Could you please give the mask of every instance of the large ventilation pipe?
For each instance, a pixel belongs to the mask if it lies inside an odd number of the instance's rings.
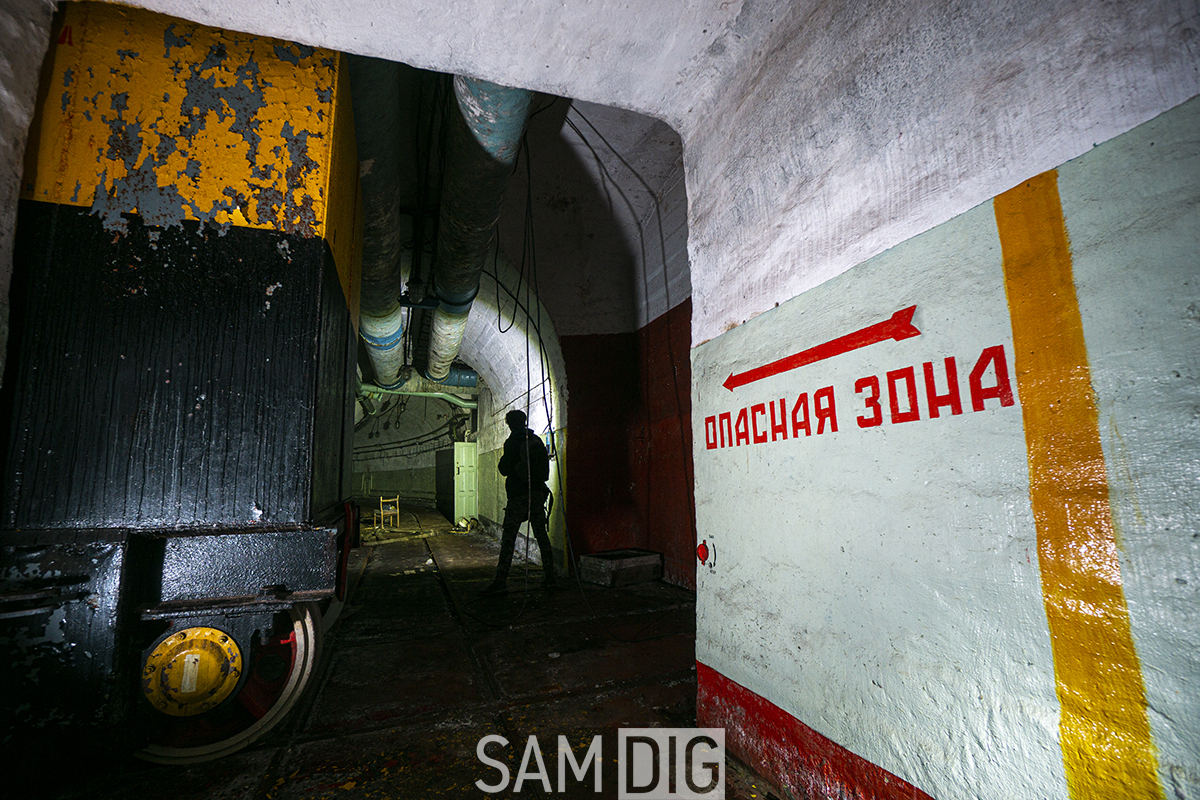
[[[453,81],[457,112],[448,114],[446,141],[446,169],[443,181],[436,256],[432,286],[440,303],[433,316],[426,373],[435,382],[445,379],[461,345],[471,304],[477,293],[490,242],[499,215],[505,187],[511,175],[533,96],[532,92],[456,75]]]
[[[363,255],[360,310],[360,331],[378,384],[387,387],[397,384],[404,359],[402,340],[402,310],[398,301],[401,283],[401,249],[404,232],[400,208],[399,150],[400,132],[400,64],[379,59],[350,56],[349,62],[364,214]]]

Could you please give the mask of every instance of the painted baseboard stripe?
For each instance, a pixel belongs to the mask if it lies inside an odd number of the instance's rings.
[[[698,725],[702,727],[721,727],[726,730],[726,748],[757,772],[798,798],[807,797],[817,800],[840,798],[870,798],[874,800],[933,800],[928,795],[901,779],[823,736],[771,702],[702,663],[697,662],[698,695],[697,708]]]
[[[1016,374],[1027,443],[1032,511],[1036,525],[1043,597],[1050,630],[1057,692],[1061,704],[1060,739],[1070,796],[1075,800],[1148,800],[1161,797],[1139,661],[1134,645],[1123,587],[1096,406],[1073,275],[1072,261],[1055,171],[1050,170],[994,199],[1013,334]]]

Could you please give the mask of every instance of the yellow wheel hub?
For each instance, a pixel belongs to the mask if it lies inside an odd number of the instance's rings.
[[[175,716],[192,716],[214,708],[227,698],[237,686],[242,672],[242,659],[240,650],[232,637],[221,631],[206,627],[193,627],[172,635],[160,643],[146,660],[143,670],[143,691],[153,707],[164,713]]]

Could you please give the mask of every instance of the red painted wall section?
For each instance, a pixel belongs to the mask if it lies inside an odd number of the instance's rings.
[[[926,793],[819,734],[774,704],[702,663],[697,662],[698,691],[697,706],[698,727],[720,727],[725,729],[727,750],[764,777],[798,797],[807,797],[813,800],[933,800]]]
[[[633,333],[563,337],[561,341],[569,386],[566,462],[568,528],[576,555],[624,547],[642,547],[664,553],[664,579],[678,585],[695,589],[695,537],[690,408],[690,339],[691,305],[690,299]]]
[[[560,339],[566,368],[568,393],[568,426],[566,456],[567,499],[566,506],[568,530],[576,555],[642,544],[634,495],[635,475],[640,457],[632,432],[640,427],[639,359],[637,333],[605,335],[567,336]]]
[[[668,582],[694,589],[696,584],[696,545],[692,451],[690,347],[691,327],[691,302],[690,298],[639,331],[639,345],[644,377],[642,383],[648,420],[648,454],[640,498],[646,534],[646,548],[664,553],[664,577]]]

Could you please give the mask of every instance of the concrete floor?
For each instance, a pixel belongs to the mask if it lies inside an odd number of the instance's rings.
[[[364,545],[383,544],[394,541],[415,538],[454,531],[456,527],[435,509],[401,505],[396,516],[398,524],[391,518],[384,524],[369,524],[380,515],[372,508],[369,513],[365,513],[361,529],[361,540]]]
[[[499,543],[480,534],[437,532],[419,522],[416,536],[389,532],[390,542],[355,549],[350,566],[351,588],[345,605],[326,635],[316,686],[283,726],[258,745],[222,760],[192,767],[165,767],[133,762],[114,775],[98,776],[57,795],[72,798],[272,800],[339,798],[403,798],[616,797],[616,732],[619,727],[691,727],[694,723],[696,683],[694,653],[695,595],[691,592],[658,582],[617,589],[573,585],[553,593],[539,589],[540,568],[532,567],[526,584],[522,565],[515,565],[508,595],[479,599],[476,594],[492,577]],[[546,794],[538,781],[524,783],[521,793],[484,794],[473,783],[479,779],[495,784],[500,774],[476,759],[477,742],[488,734],[499,734],[511,742],[502,752],[515,780],[529,735],[536,734],[553,786],[557,790],[557,735],[565,735],[580,758],[594,735],[603,735],[603,792],[570,779],[565,793]],[[728,761],[726,797],[731,799],[784,797]]]

